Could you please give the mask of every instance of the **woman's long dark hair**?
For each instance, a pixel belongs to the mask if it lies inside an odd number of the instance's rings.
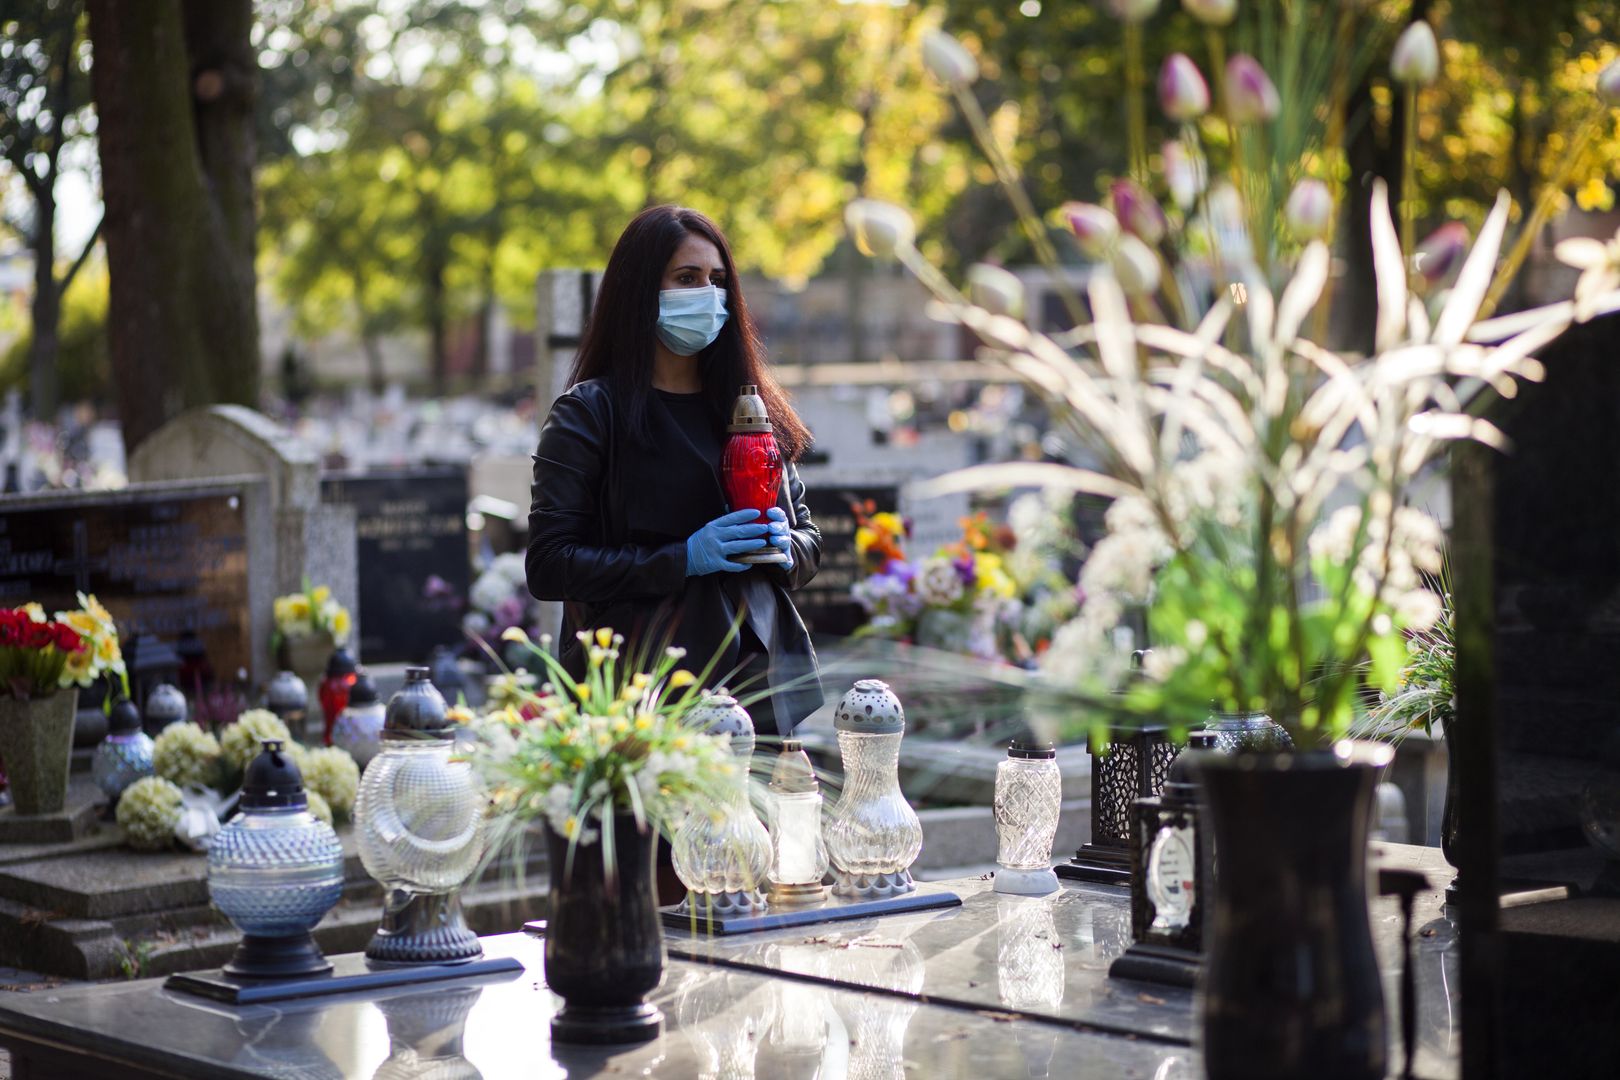
[[[660,288],[664,271],[682,241],[689,235],[701,236],[715,245],[725,268],[728,318],[717,339],[697,356],[705,395],[718,416],[728,416],[739,386],[756,384],[770,416],[779,446],[788,460],[796,460],[810,444],[811,436],[767,366],[763,344],[745,301],[728,242],[715,224],[703,214],[688,208],[665,205],[650,208],[637,215],[621,234],[607,263],[569,380],[569,386],[597,377],[607,377],[621,402],[627,431],[638,439],[647,432],[646,414],[651,385]]]

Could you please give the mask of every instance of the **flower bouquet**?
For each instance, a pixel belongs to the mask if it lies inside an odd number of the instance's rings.
[[[539,606],[528,590],[524,556],[520,553],[505,553],[494,558],[473,583],[468,594],[468,610],[462,619],[463,632],[497,652],[509,653],[510,667],[521,662],[522,650],[510,642],[503,642],[503,633],[515,627],[531,637],[538,633]]]
[[[8,783],[17,812],[29,815],[59,813],[65,805],[78,691],[103,676],[117,676],[128,688],[116,625],[109,611],[92,595],[78,593],[79,608],[49,616],[38,603],[0,612],[0,757],[4,758]]]
[[[992,134],[980,98],[978,60],[960,41],[937,31],[924,37],[923,60],[954,96],[1073,325],[1054,333],[1029,326],[1019,280],[999,267],[973,267],[962,291],[917,251],[911,215],[889,204],[859,199],[846,213],[858,247],[902,262],[932,292],[934,313],[977,334],[984,359],[1012,371],[1047,400],[1053,422],[1085,453],[1072,464],[990,463],[936,481],[935,493],[1036,485],[1111,499],[1109,534],[1087,559],[1076,646],[1049,670],[1091,726],[1152,721],[1186,729],[1209,711],[1269,712],[1305,754],[1200,758],[1200,773],[1221,860],[1202,997],[1204,1060],[1211,1075],[1383,1075],[1381,990],[1365,914],[1323,930],[1293,897],[1320,897],[1316,908],[1365,913],[1365,829],[1375,770],[1389,748],[1341,744],[1363,692],[1396,690],[1408,634],[1432,628],[1443,606],[1423,577],[1438,570],[1440,525],[1408,503],[1415,482],[1461,440],[1502,448],[1505,438],[1482,414],[1544,371],[1533,355],[1575,321],[1620,308],[1614,250],[1599,244],[1566,245],[1558,254],[1584,271],[1575,301],[1491,317],[1599,127],[1612,123],[1620,66],[1590,72],[1588,113],[1500,262],[1513,202],[1501,193],[1468,249],[1457,226],[1419,246],[1414,169],[1421,89],[1439,76],[1439,45],[1429,23],[1413,19],[1398,33],[1380,89],[1403,115],[1399,196],[1394,210],[1383,178],[1368,184],[1366,248],[1343,246],[1347,259],[1369,255],[1376,310],[1365,321],[1367,351],[1330,347],[1335,208],[1355,194],[1346,150],[1350,98],[1399,29],[1392,4],[1183,2],[1191,30],[1205,42],[1215,93],[1190,55],[1164,56],[1157,90],[1170,137],[1156,156],[1149,151],[1143,26],[1160,4],[1109,0],[1121,32],[1127,169],[1104,184],[1110,205],[1076,200],[1043,220],[1028,199],[1007,141]],[[1115,629],[1142,616],[1154,657],[1143,678],[1121,684]],[[1267,970],[1266,950],[1287,956],[1314,981],[1283,998],[1253,972]],[[1086,264],[1084,289],[1069,288],[1048,224],[1066,226]]]
[[[701,676],[681,666],[683,650],[671,648],[652,656],[621,656],[624,638],[605,628],[579,636],[587,651],[586,670],[576,681],[551,653],[549,637],[533,643],[518,629],[508,630],[507,639],[523,646],[550,680],[533,689],[514,683],[509,690],[519,698],[480,721],[473,756],[491,791],[497,849],[521,843],[528,824],[543,823],[550,851],[551,915],[546,941],[547,982],[568,1004],[553,1022],[553,1037],[560,1040],[621,1041],[650,1037],[659,1025],[659,1013],[645,999],[661,979],[664,961],[654,881],[654,845],[658,835],[669,841],[687,813],[717,812],[743,763],[733,759],[727,739],[707,734],[687,721],[701,701]],[[525,718],[521,705],[532,706],[533,718]]]
[[[273,645],[283,667],[294,672],[310,689],[318,686],[334,649],[348,640],[352,627],[351,613],[338,602],[328,585],[312,586],[306,579],[304,591],[277,597],[273,604],[274,625]]]

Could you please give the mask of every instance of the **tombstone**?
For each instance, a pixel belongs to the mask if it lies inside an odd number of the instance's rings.
[[[33,599],[53,611],[76,607],[75,592],[93,593],[109,608],[126,638],[145,633],[173,642],[189,630],[202,641],[217,671],[250,666],[256,655],[268,660],[270,589],[264,570],[274,557],[264,539],[272,531],[264,482],[149,484],[113,492],[71,492],[9,497],[0,506],[0,604],[12,607]],[[265,620],[252,618],[256,603],[264,607]]]
[[[1614,1023],[1614,988],[1620,981],[1620,485],[1620,369],[1614,362],[1620,315],[1577,326],[1538,353],[1548,371],[1544,385],[1530,385],[1490,414],[1512,441],[1507,454],[1461,446],[1455,454],[1451,558],[1459,643],[1456,682],[1458,713],[1451,762],[1461,783],[1457,842],[1458,902],[1450,911],[1461,941],[1461,995],[1467,1003],[1462,1033],[1463,1075],[1610,1075],[1620,1055],[1620,1027]]]
[[[358,637],[359,654],[368,663],[425,662],[435,646],[458,646],[463,640],[460,621],[471,582],[467,527],[468,479],[466,469],[447,467],[358,474],[333,474],[321,479],[323,498],[327,504],[351,507],[355,515],[355,547],[360,608],[367,614],[365,630]]]
[[[878,512],[898,510],[900,494],[895,486],[848,487],[807,487],[805,501],[822,536],[822,550],[818,573],[809,584],[794,594],[794,603],[811,632],[819,636],[847,636],[866,621],[866,611],[852,598],[851,589],[861,575],[854,542],[857,526],[851,505],[870,501]]]
[[[566,381],[591,311],[602,272],[576,269],[546,270],[539,275],[537,283],[535,384],[538,415],[543,418],[549,410],[551,404],[567,388]]]
[[[220,405],[188,411],[151,435],[138,446],[128,461],[132,491],[152,482],[214,478],[262,481],[267,502],[264,534],[269,542],[264,560],[254,559],[250,616],[255,643],[250,669],[258,682],[272,674],[269,640],[273,617],[271,605],[275,596],[301,591],[306,583],[329,585],[336,599],[351,611],[357,634],[363,631],[364,614],[359,603],[354,537],[354,508],[322,504],[317,455],[291,433],[260,413],[240,406]],[[235,670],[210,655],[215,671],[222,674]]]

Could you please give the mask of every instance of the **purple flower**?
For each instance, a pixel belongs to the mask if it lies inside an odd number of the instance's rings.
[[[1168,56],[1162,65],[1158,81],[1158,93],[1161,106],[1165,114],[1172,119],[1185,122],[1197,119],[1209,110],[1210,102],[1209,89],[1197,66],[1186,54],[1177,52]]]
[[[1239,53],[1232,56],[1228,61],[1225,74],[1228,104],[1231,119],[1237,123],[1253,123],[1272,120],[1280,110],[1280,98],[1275,86],[1260,64],[1251,56]]]
[[[1166,218],[1157,201],[1135,182],[1125,179],[1114,181],[1111,191],[1115,215],[1125,230],[1150,245],[1155,245],[1163,238],[1166,228]]]

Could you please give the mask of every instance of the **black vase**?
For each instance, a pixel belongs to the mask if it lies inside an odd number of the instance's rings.
[[[564,999],[564,1007],[551,1021],[552,1040],[561,1043],[604,1045],[644,1042],[657,1036],[662,1028],[662,1013],[645,999],[662,981],[665,957],[654,887],[655,831],[638,832],[634,817],[624,814],[614,819],[615,879],[609,882],[604,875],[602,839],[575,848],[571,867],[568,863],[568,841],[548,829],[550,873],[549,919],[545,942],[545,977],[550,989]]]
[[[1458,819],[1460,780],[1460,772],[1457,765],[1456,724],[1448,720],[1443,726],[1443,737],[1447,752],[1447,779],[1442,814],[1440,844],[1445,861],[1453,867],[1457,866]],[[1447,887],[1445,897],[1447,904],[1456,903],[1458,880],[1456,876]]]
[[[1386,1034],[1381,981],[1369,923],[1365,873],[1367,832],[1377,772],[1393,755],[1388,745],[1344,742],[1334,752],[1201,754],[1195,765],[1220,859],[1204,929],[1206,952],[1198,996],[1202,1051],[1210,1080],[1310,1077],[1314,1080],[1380,1080],[1385,1074]]]

